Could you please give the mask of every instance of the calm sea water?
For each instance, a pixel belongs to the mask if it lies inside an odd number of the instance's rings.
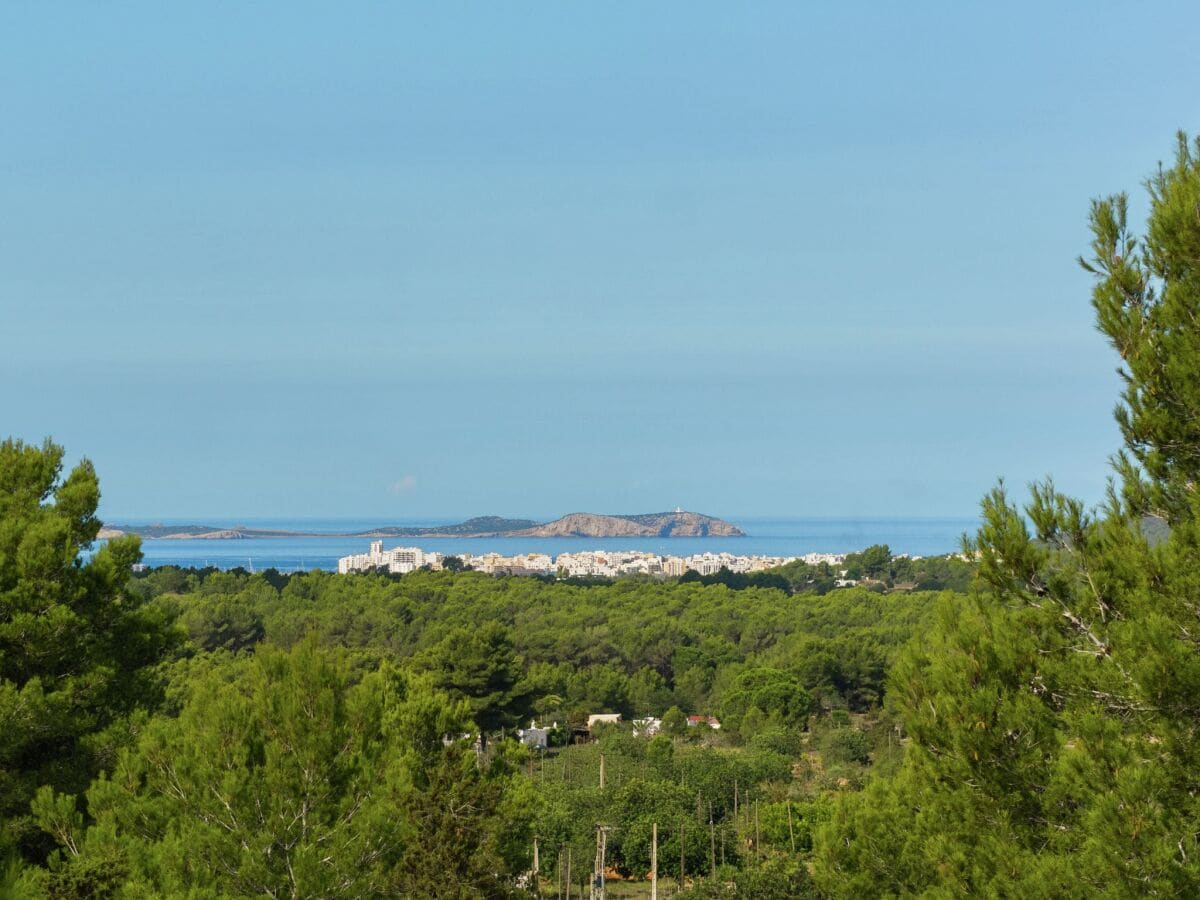
[[[746,518],[730,519],[748,534],[742,538],[385,538],[384,547],[413,546],[446,554],[543,552],[552,555],[591,549],[636,550],[682,556],[698,553],[727,551],[743,555],[796,556],[814,552],[846,553],[875,544],[888,544],[894,553],[928,556],[958,551],[962,533],[975,531],[979,520],[972,518]],[[335,569],[338,557],[367,551],[371,539],[334,537],[224,539],[220,540],[143,540],[144,563],[152,565],[276,568],[282,570]],[[458,520],[420,521],[257,519],[237,522],[244,527],[324,532],[359,531],[386,525],[417,526],[450,524]],[[230,523],[205,522],[217,526]]]

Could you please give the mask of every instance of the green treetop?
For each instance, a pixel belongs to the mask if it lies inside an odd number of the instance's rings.
[[[1118,463],[1128,498],[1141,511],[1157,513],[1170,520],[1190,515],[1190,498],[1200,477],[1200,320],[1200,226],[1196,220],[1200,206],[1200,138],[1192,147],[1182,133],[1178,138],[1175,165],[1160,168],[1147,183],[1151,211],[1145,235],[1139,238],[1129,232],[1127,195],[1121,194],[1094,202],[1091,217],[1093,236],[1091,258],[1080,263],[1098,279],[1092,296],[1099,326],[1120,355],[1125,391],[1115,413],[1127,446]]]
[[[942,603],[935,627],[912,644],[891,673],[889,694],[911,739],[901,770],[845,801],[817,843],[817,877],[833,897],[930,893],[947,896],[1196,896],[1200,891],[1200,704],[1200,494],[1196,489],[1200,452],[1200,155],[1181,139],[1175,164],[1149,180],[1150,216],[1144,239],[1129,235],[1124,195],[1098,201],[1091,210],[1098,324],[1120,353],[1127,388],[1117,414],[1127,445],[1116,462],[1120,481],[1096,516],[1046,482],[1020,510],[1001,486],[983,501],[983,525],[966,549],[977,557],[981,592]],[[1147,541],[1143,518],[1146,512],[1161,513],[1172,525],[1164,541]]]
[[[393,896],[501,897],[510,892],[512,865],[522,869],[526,859],[506,860],[508,832],[515,832],[526,849],[527,831],[505,798],[505,774],[482,771],[474,754],[460,742],[443,740],[465,728],[467,708],[432,690],[425,681],[386,665],[360,678],[352,673],[346,654],[320,650],[311,639],[286,652],[269,647],[194,677],[179,717],[152,719],[109,776],[96,781],[87,793],[87,806],[96,823],[84,830],[73,799],[44,788],[33,804],[39,822],[62,846],[47,870],[29,869],[24,885],[57,896],[196,896],[344,897]]]
[[[141,557],[138,537],[110,540],[85,563],[80,556],[96,539],[100,526],[96,513],[100,495],[96,473],[86,459],[62,478],[63,449],[48,441],[38,448],[12,439],[0,442],[0,788],[0,851],[17,846],[28,856],[41,857],[48,844],[32,826],[28,803],[42,784],[73,792],[82,791],[96,772],[111,762],[114,747],[121,742],[120,725],[131,711],[154,697],[148,668],[161,657],[171,638],[161,619],[135,601],[126,588],[132,567]]]
[[[484,738],[503,729],[513,729],[532,713],[533,698],[522,682],[522,664],[514,650],[508,630],[497,622],[490,622],[478,628],[456,627],[422,659],[422,667],[431,672],[436,686],[454,697],[468,701],[474,722]]]

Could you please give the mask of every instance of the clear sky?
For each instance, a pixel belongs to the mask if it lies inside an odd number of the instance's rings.
[[[1086,248],[1088,199],[1138,185],[1171,150],[1176,129],[1200,130],[1200,5],[1173,3],[688,3],[574,4],[6,3],[0,19],[0,432],[36,442],[48,434],[100,468],[106,516],[220,519],[303,516],[397,517],[652,511],[680,506],[720,515],[969,515],[998,475],[1017,485],[1051,472],[1071,492],[1099,500],[1116,436],[1114,357],[1092,326],[1088,278],[1073,261]]]

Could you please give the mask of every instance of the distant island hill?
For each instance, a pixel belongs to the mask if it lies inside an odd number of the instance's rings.
[[[242,526],[220,527],[205,525],[118,525],[102,528],[99,537],[103,539],[135,534],[147,539],[160,540],[205,539],[220,540],[279,537],[446,538],[518,537],[575,537],[598,538],[625,537],[738,537],[746,534],[736,526],[721,519],[693,512],[677,510],[672,512],[631,515],[605,515],[589,513],[573,513],[547,523],[524,519],[513,519],[494,516],[475,517],[459,524],[425,527],[387,526],[359,532],[318,532],[246,528]]]

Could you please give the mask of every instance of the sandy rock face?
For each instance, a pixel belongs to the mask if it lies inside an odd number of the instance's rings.
[[[683,511],[625,516],[616,516],[585,513],[573,513],[547,524],[514,533],[523,536],[546,537],[689,537],[718,536],[744,536],[743,532],[731,523],[698,513]]]

